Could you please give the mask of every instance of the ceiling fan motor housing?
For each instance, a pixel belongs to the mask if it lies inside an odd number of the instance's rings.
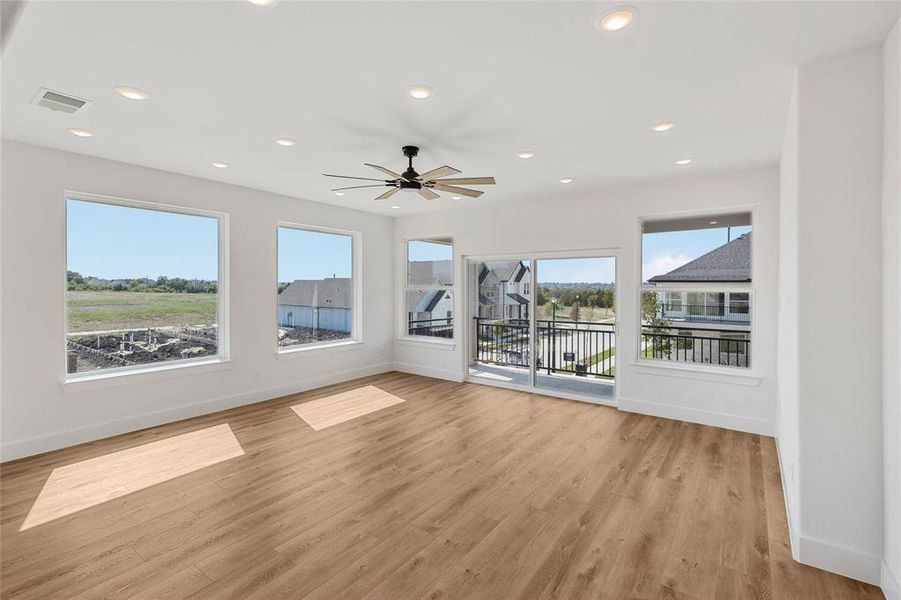
[[[412,164],[412,159],[417,156],[419,152],[419,148],[416,146],[407,145],[402,147],[403,155],[409,159],[408,167],[402,174],[405,179],[410,180],[407,182],[401,181],[400,189],[406,189],[417,190],[422,188],[421,184],[413,180],[415,180],[420,174],[414,170]]]

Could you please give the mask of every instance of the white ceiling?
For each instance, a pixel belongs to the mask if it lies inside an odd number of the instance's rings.
[[[288,195],[396,215],[535,196],[551,198],[622,181],[773,162],[778,159],[793,65],[883,41],[899,15],[900,2],[631,2],[638,5],[638,20],[623,32],[599,33],[594,22],[615,3],[547,2],[279,2],[267,9],[239,0],[228,2],[29,2],[2,57],[2,134],[6,138],[213,179]],[[336,185],[321,172],[374,177],[363,161],[403,170],[403,144],[420,145],[419,172],[447,163],[462,170],[464,176],[495,176],[498,184],[479,199],[425,201],[415,194],[401,194],[376,205],[372,188],[338,197],[328,191]],[[83,115],[66,115],[28,104],[41,86],[95,101]],[[134,86],[153,94],[145,103],[125,100],[112,91],[116,85]],[[419,82],[435,88],[434,97],[419,101],[407,97],[403,89]],[[663,119],[676,121],[676,128],[665,134],[651,134],[649,126]],[[96,130],[97,137],[83,140],[68,133],[70,126]],[[283,149],[272,142],[278,136],[295,137],[298,145]],[[697,159],[694,165],[678,168],[672,161],[685,155]],[[517,159],[516,152],[527,149],[537,152],[532,160]],[[227,161],[229,169],[213,169],[211,161]],[[566,187],[557,180],[569,176],[576,180]]]

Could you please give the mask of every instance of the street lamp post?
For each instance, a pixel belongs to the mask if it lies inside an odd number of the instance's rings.
[[[559,297],[553,296],[551,297],[552,307],[552,326],[550,330],[551,337],[549,341],[550,347],[550,359],[548,362],[548,374],[551,374],[552,370],[554,370],[556,365],[556,308]]]

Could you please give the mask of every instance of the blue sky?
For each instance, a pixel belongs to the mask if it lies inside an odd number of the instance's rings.
[[[572,283],[613,283],[615,279],[615,258],[602,258],[547,259],[538,259],[537,264],[537,280],[539,284],[547,282]]]
[[[446,244],[416,240],[412,240],[408,242],[408,254],[409,260],[415,261],[453,260],[453,246],[450,244]]]
[[[332,277],[352,277],[352,236],[280,227],[278,234],[278,282],[288,282],[298,279],[322,279]]]
[[[111,279],[167,276],[211,280],[218,280],[218,224],[216,219],[69,199],[67,203],[67,269],[78,272],[82,275]]]
[[[728,228],[712,228],[695,230],[643,234],[642,244],[643,250],[642,281],[646,282],[650,277],[668,272],[728,242],[729,238]],[[751,231],[751,226],[731,227],[731,239],[735,239],[741,235]]]

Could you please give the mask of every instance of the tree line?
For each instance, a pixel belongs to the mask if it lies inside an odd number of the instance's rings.
[[[67,290],[72,291],[119,291],[169,293],[217,293],[218,285],[216,281],[160,276],[155,279],[147,278],[104,279],[91,276],[86,277],[74,271],[67,271]]]
[[[556,297],[558,306],[572,306],[577,305],[583,307],[608,308],[614,307],[615,301],[615,294],[613,289],[609,288],[600,289],[588,287],[549,288],[542,286],[538,286],[536,300],[540,306],[551,302],[551,297]]]

